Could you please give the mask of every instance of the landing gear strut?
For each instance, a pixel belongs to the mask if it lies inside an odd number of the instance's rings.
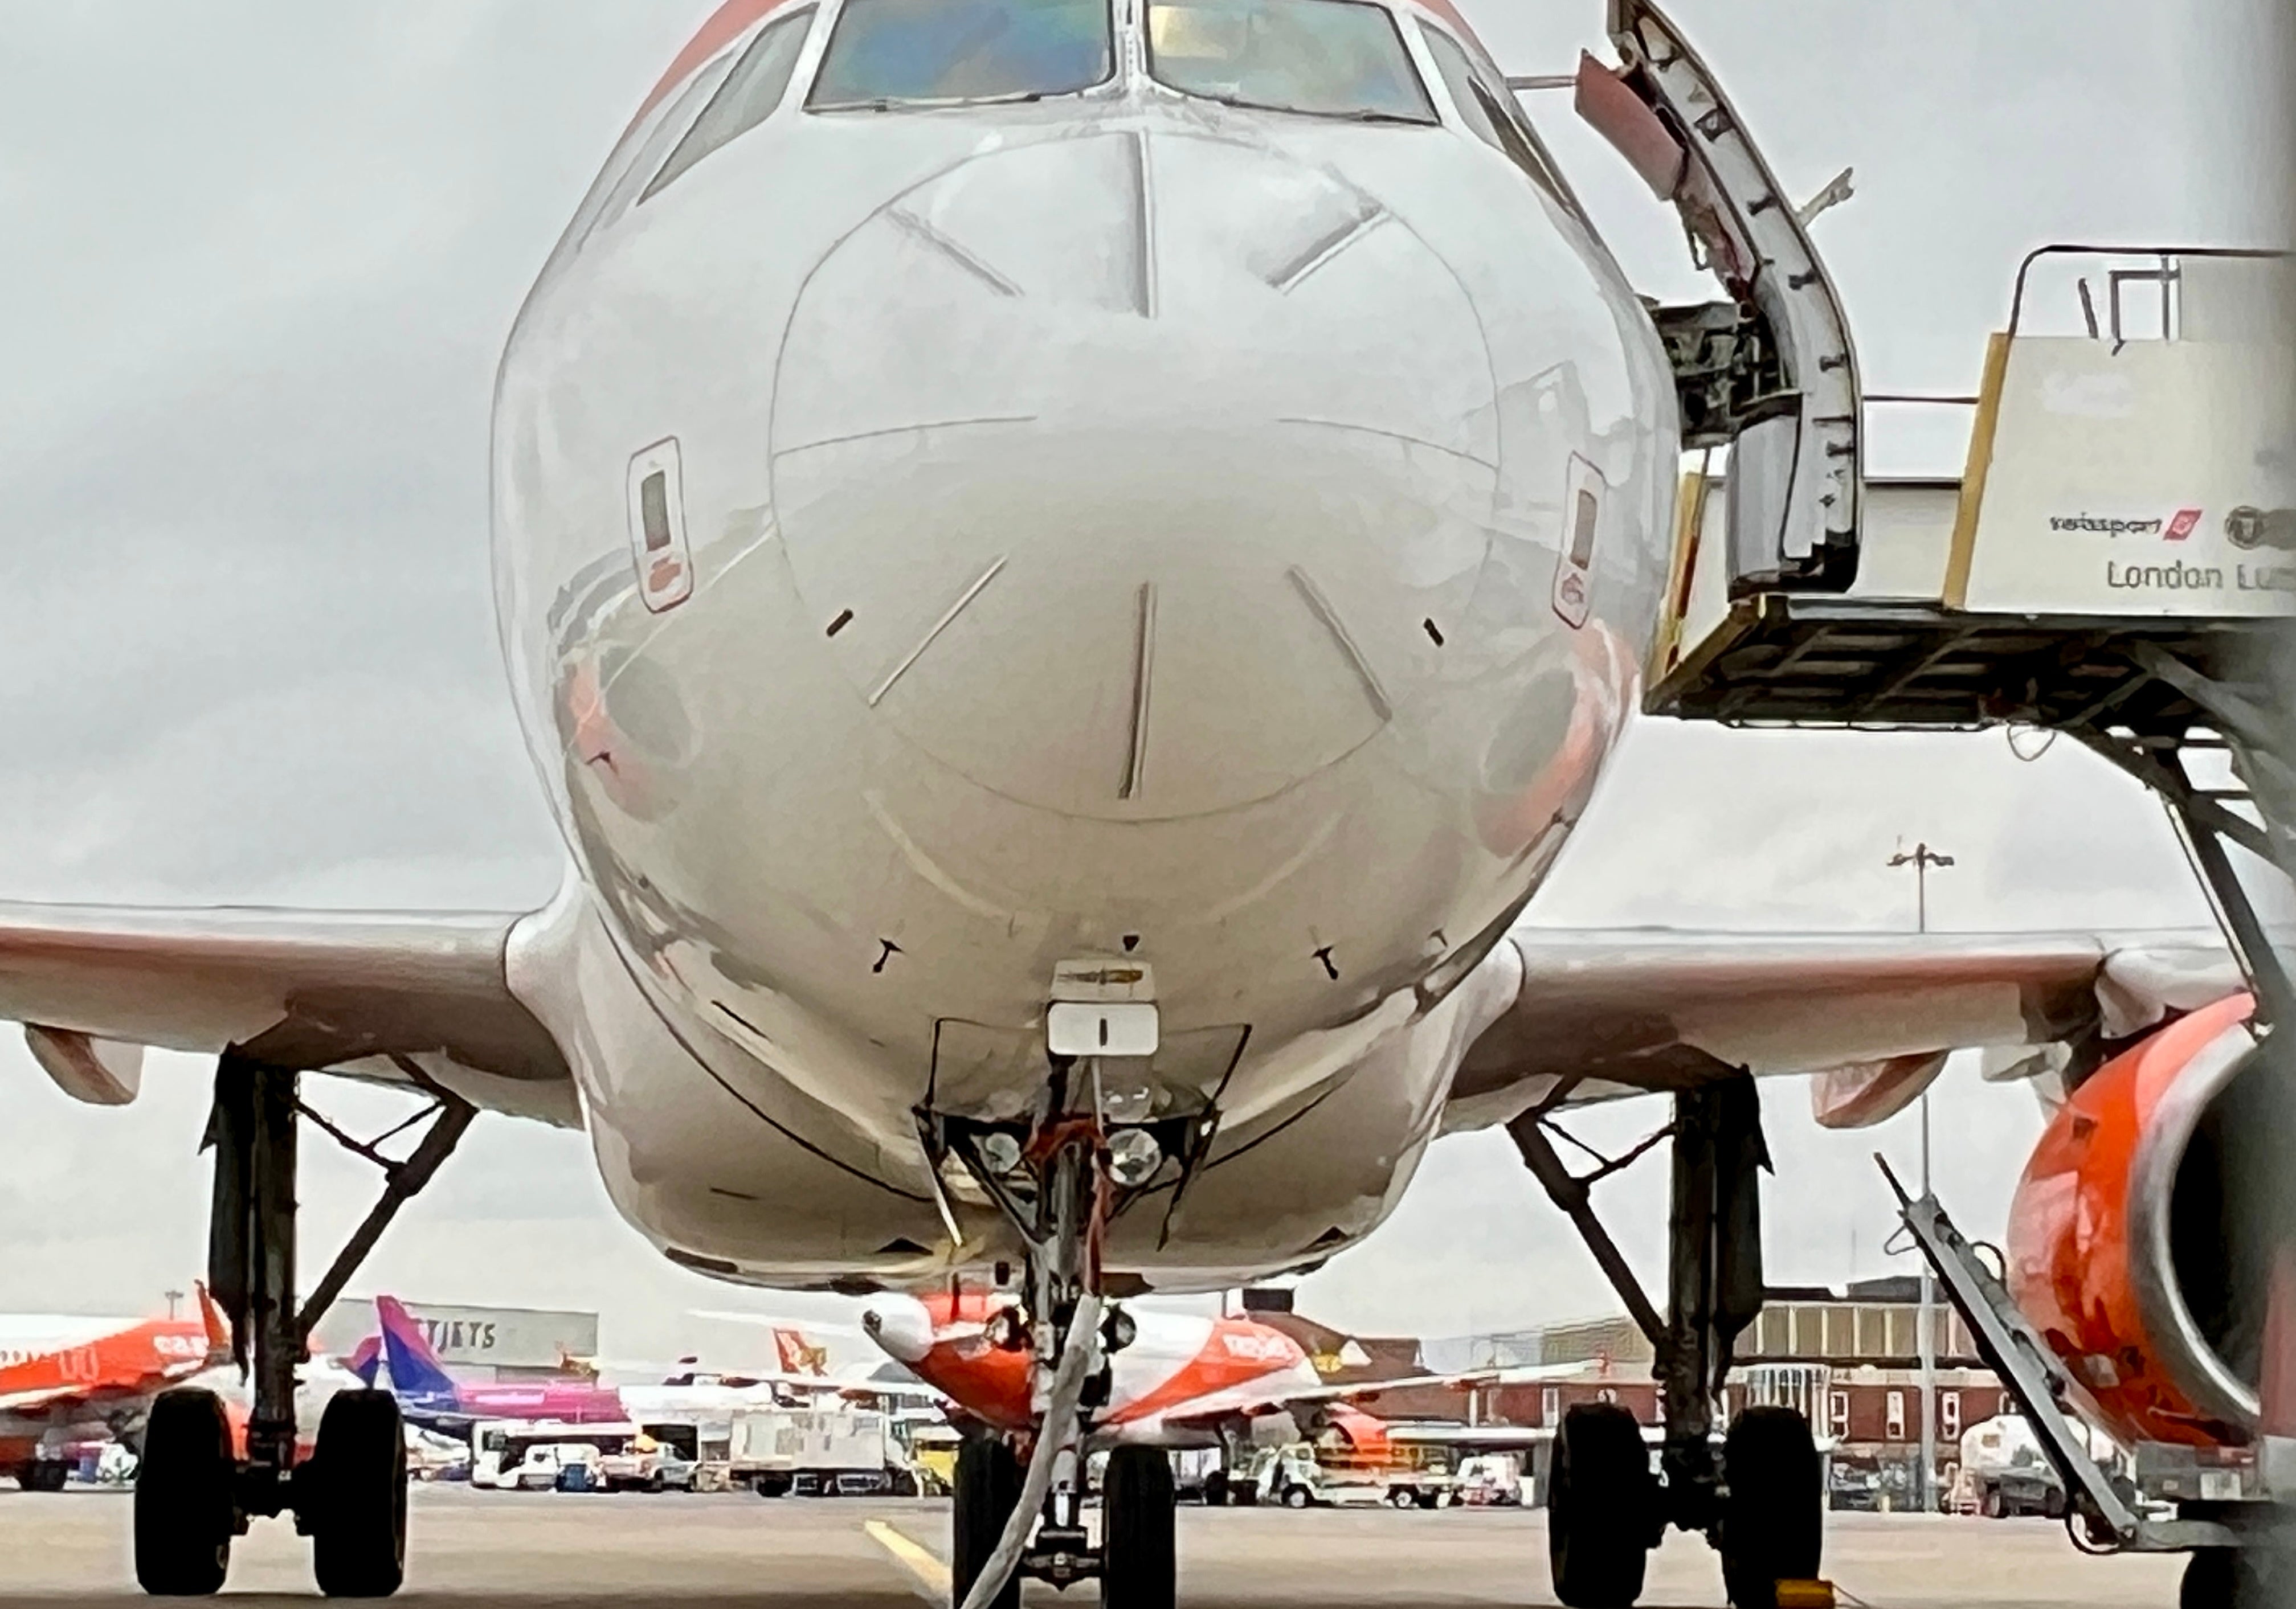
[[[1084,1525],[1085,1463],[1092,1411],[1110,1398],[1109,1358],[1130,1341],[1131,1325],[1124,1314],[1104,1306],[1099,1248],[1119,1191],[1098,1114],[1064,1111],[1068,1067],[1055,1070],[1051,1115],[1039,1123],[1017,1164],[996,1168],[984,1156],[983,1133],[958,1122],[927,1124],[929,1140],[959,1160],[1004,1213],[1025,1246],[1027,1343],[1034,1356],[1032,1405],[1036,1424],[1024,1466],[1014,1445],[996,1437],[972,1441],[959,1452],[951,1578],[955,1609],[1017,1609],[1021,1578],[1029,1575],[1062,1587],[1097,1575],[1109,1609],[1173,1609],[1176,1588],[1175,1487],[1168,1457],[1160,1449],[1118,1447],[1110,1455],[1103,1481],[1102,1538],[1095,1548]]]
[[[1738,1335],[1759,1316],[1764,1294],[1758,1176],[1769,1164],[1752,1078],[1723,1069],[1713,1081],[1676,1095],[1672,1124],[1643,1146],[1584,1176],[1572,1173],[1552,1144],[1549,1119],[1576,1085],[1569,1080],[1508,1128],[1527,1165],[1576,1226],[1653,1348],[1663,1424],[1660,1480],[1652,1479],[1639,1428],[1624,1408],[1599,1403],[1573,1406],[1558,1428],[1551,1483],[1550,1548],[1556,1594],[1570,1609],[1627,1609],[1641,1593],[1647,1555],[1669,1526],[1704,1532],[1721,1555],[1730,1600],[1741,1609],[1774,1609],[1778,1581],[1816,1576],[1823,1494],[1819,1464],[1808,1420],[1790,1409],[1753,1408],[1739,1415],[1717,1460],[1716,1411]],[[1660,1314],[1590,1205],[1590,1187],[1670,1137],[1673,1163],[1667,1312]]]
[[[404,1574],[406,1465],[403,1428],[396,1399],[386,1390],[344,1391],[327,1402],[311,1458],[299,1465],[295,1368],[306,1357],[308,1335],[403,1204],[425,1186],[475,1117],[475,1107],[439,1089],[429,1131],[403,1163],[346,1136],[299,1104],[299,1073],[228,1051],[219,1061],[208,1139],[216,1152],[209,1242],[209,1288],[232,1326],[234,1356],[250,1377],[251,1399],[243,1457],[235,1455],[221,1399],[205,1388],[175,1388],[158,1398],[147,1424],[135,1497],[135,1549],[138,1582],[152,1595],[205,1596],[222,1587],[233,1541],[255,1516],[293,1513],[299,1531],[312,1538],[316,1581],[328,1596],[381,1597],[397,1591]],[[382,1197],[299,1308],[296,1303],[296,1172],[299,1117],[307,1115],[385,1171]]]

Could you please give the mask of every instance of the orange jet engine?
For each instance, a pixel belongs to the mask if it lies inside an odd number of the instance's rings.
[[[2269,1124],[2263,1121],[2258,1041],[2249,1029],[2253,1002],[2243,994],[2182,1017],[2097,1070],[2054,1115],[2027,1168],[2012,1203],[2007,1261],[2011,1294],[2095,1401],[2103,1427],[2120,1440],[2212,1447],[2244,1445],[2256,1431],[2270,1254],[2243,1182],[2271,1164]]]

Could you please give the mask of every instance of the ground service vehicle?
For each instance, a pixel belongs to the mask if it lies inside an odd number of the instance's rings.
[[[674,1442],[657,1439],[652,1433],[642,1433],[619,1450],[603,1453],[594,1468],[595,1478],[607,1491],[693,1490],[700,1464],[693,1457],[681,1451]]]
[[[2021,1416],[2005,1415],[1973,1425],[1964,1432],[1960,1443],[1960,1466],[1952,1486],[1951,1501],[1957,1511],[1997,1518],[2038,1514],[2054,1519],[2064,1514],[2067,1499],[2065,1486],[2029,1425]]]
[[[1300,1442],[1261,1453],[1248,1467],[1247,1481],[1258,1502],[1297,1508],[1318,1506],[1387,1506],[1400,1508],[1435,1507],[1449,1501],[1456,1483],[1449,1473],[1410,1464],[1376,1465],[1322,1456],[1314,1443]]]
[[[880,1411],[847,1409],[775,1408],[737,1410],[731,1418],[730,1474],[736,1484],[748,1483],[761,1496],[847,1496],[880,1494],[893,1491],[897,1484],[884,1415]]]
[[[1464,1461],[1457,1476],[1456,1501],[1470,1507],[1522,1507],[1524,1478],[1518,1460],[1513,1455],[1502,1453],[1476,1455]]]
[[[472,1485],[489,1490],[550,1490],[557,1488],[562,1472],[571,1463],[591,1467],[608,1451],[621,1452],[642,1433],[632,1424],[577,1425],[548,1421],[481,1421],[472,1428]]]
[[[1299,1509],[1319,1506],[1361,1507],[1381,1506],[1389,1500],[1385,1483],[1332,1470],[1318,1462],[1309,1443],[1297,1443],[1263,1454],[1255,1465],[1249,1478],[1255,1491],[1257,1503]]]

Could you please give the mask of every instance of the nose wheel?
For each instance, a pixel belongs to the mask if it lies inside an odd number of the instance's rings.
[[[1021,1493],[1021,1464],[1010,1446],[999,1437],[968,1439],[959,1450],[955,1474],[952,1560],[952,1609],[962,1609],[990,1559]],[[1021,1580],[1015,1572],[988,1603],[986,1609],[1019,1609]]]
[[[1176,1490],[1169,1458],[1160,1448],[1123,1447],[1111,1452],[1103,1477],[1102,1601],[1106,1609],[1175,1609],[1177,1585]]]
[[[955,1609],[1018,1609],[1020,1580],[1031,1576],[1061,1589],[1098,1576],[1108,1609],[1173,1609],[1177,1589],[1175,1483],[1168,1455],[1158,1448],[1121,1447],[1111,1450],[1103,1476],[1100,1535],[1095,1546],[1086,1520],[1086,1472],[1095,1411],[1111,1400],[1111,1358],[1131,1344],[1136,1331],[1125,1314],[1104,1306],[1100,1257],[1105,1229],[1124,1192],[1145,1181],[1123,1180],[1099,1121],[1098,1069],[1088,1062],[1074,1085],[1070,1061],[1057,1063],[1049,1108],[1025,1146],[1011,1142],[993,1164],[979,1133],[919,1116],[935,1160],[952,1156],[972,1174],[1026,1247],[1026,1324],[1009,1341],[1031,1349],[1032,1430],[1026,1437],[1027,1463],[1003,1437],[976,1438],[959,1450],[951,1572]],[[1093,1106],[1077,1112],[1067,1099],[1070,1089],[1093,1090]]]

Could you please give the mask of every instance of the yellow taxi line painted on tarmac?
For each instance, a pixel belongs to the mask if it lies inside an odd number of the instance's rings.
[[[869,1520],[863,1524],[865,1531],[907,1570],[915,1580],[920,1596],[935,1604],[947,1603],[953,1583],[949,1568],[936,1555],[882,1520]]]

